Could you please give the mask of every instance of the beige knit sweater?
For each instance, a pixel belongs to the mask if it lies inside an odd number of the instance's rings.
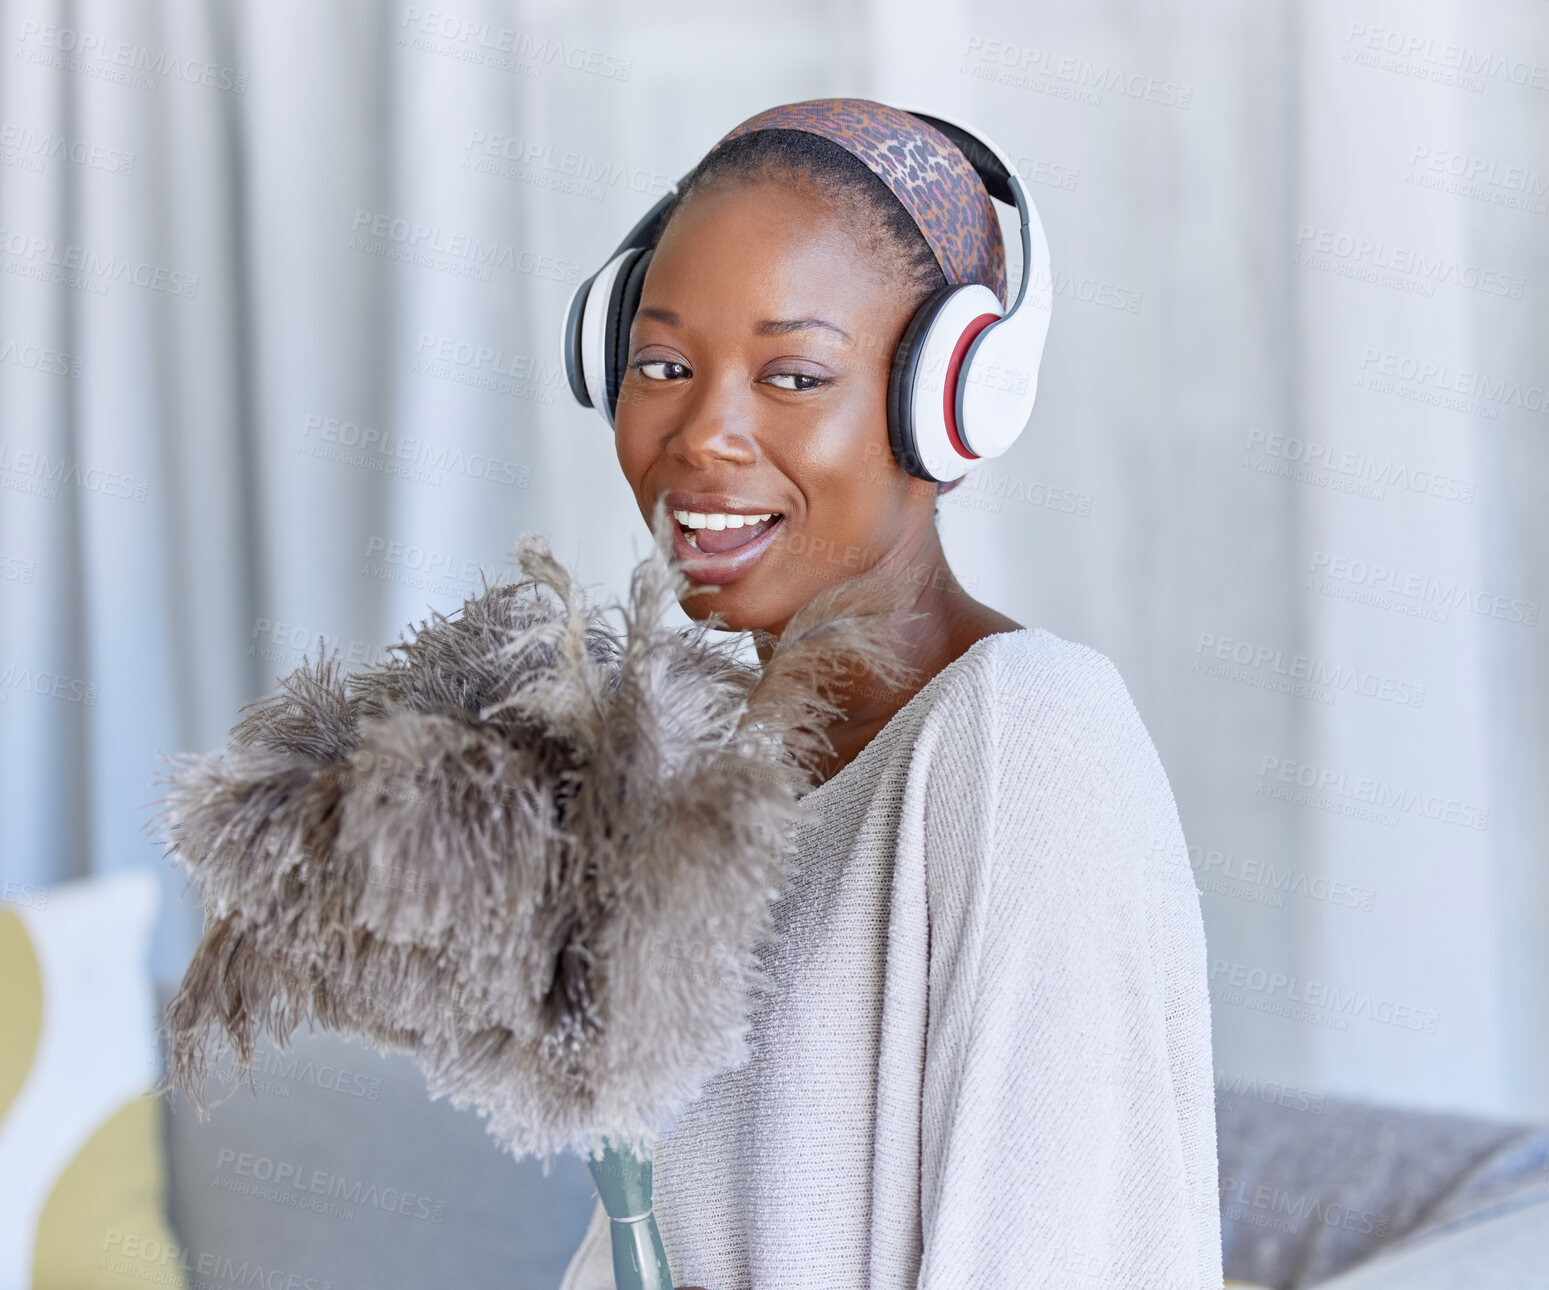
[[[655,1148],[656,1212],[676,1283],[716,1290],[1214,1290],[1222,1284],[1205,940],[1191,871],[1170,785],[1122,680],[1105,656],[1039,629],[986,636],[938,674],[840,772],[807,795],[795,877],[775,906],[777,937],[763,953],[771,987],[753,1011],[749,1062],[712,1079]],[[599,1203],[560,1290],[612,1290],[607,1220]]]

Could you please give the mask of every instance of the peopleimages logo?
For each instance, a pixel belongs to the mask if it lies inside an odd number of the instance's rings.
[[[46,131],[39,131],[18,122],[0,122],[0,161],[9,161],[9,156],[15,156],[27,170],[41,171],[43,159],[64,159],[77,165],[125,175],[133,173],[135,157],[132,153]]]
[[[1190,866],[1200,883],[1200,894],[1210,891],[1277,908],[1284,906],[1284,893],[1296,894],[1311,900],[1371,912],[1376,894],[1375,890],[1317,874],[1309,876],[1305,870],[1279,867],[1268,862],[1192,845],[1188,849]]]
[[[971,34],[965,42],[959,73],[970,70],[977,77],[1029,89],[1041,89],[1040,80],[1059,84],[1067,92],[1060,94],[1097,107],[1102,103],[1096,91],[1110,92],[1184,110],[1191,104],[1193,87],[1117,67],[1097,64],[1083,57],[1059,54],[1050,50]]]
[[[84,471],[78,461],[52,457],[47,453],[32,449],[12,450],[9,444],[0,441],[0,486],[52,499],[57,498],[60,484],[70,483],[90,492],[142,502],[148,497],[149,481],[88,466]]]
[[[1425,170],[1437,175],[1491,186],[1532,199],[1549,197],[1549,175],[1542,174],[1534,168],[1516,164],[1504,164],[1492,159],[1425,144],[1415,144],[1412,149],[1410,163],[1412,168]]]
[[[1360,236],[1302,223],[1295,238],[1295,248],[1303,267],[1318,268],[1333,267],[1316,257],[1332,256],[1334,261],[1373,271],[1369,280],[1395,285],[1376,274],[1383,270],[1416,280],[1414,285],[1427,287],[1423,294],[1431,294],[1435,284],[1443,284],[1519,299],[1523,298],[1526,282],[1520,276],[1459,261],[1455,258],[1390,244],[1385,239]],[[1356,270],[1350,276],[1365,276]]]
[[[1079,169],[1063,164],[1049,162],[1045,160],[1021,156],[1016,159],[1016,171],[1025,183],[1035,183],[1071,191],[1076,188],[1080,173]]]
[[[1218,1071],[1215,1083],[1217,1094],[1230,1099],[1245,1098],[1288,1109],[1301,1110],[1314,1114],[1322,1114],[1326,1095],[1297,1087],[1288,1086],[1273,1080],[1261,1080],[1240,1075],[1228,1076]]]
[[[38,695],[94,707],[99,695],[99,684],[45,670],[34,671],[30,666],[11,662],[0,671],[0,704],[6,703],[13,691],[26,690]]]
[[[36,562],[19,556],[0,554],[0,580],[11,581],[27,584],[33,583],[36,573]]]
[[[473,128],[468,135],[462,168],[600,199],[605,187],[659,198],[671,187],[672,179],[666,174],[568,148],[557,148],[552,143]]]
[[[1502,377],[1492,377],[1442,362],[1367,346],[1362,353],[1358,386],[1468,412],[1495,419],[1499,408],[1515,408],[1549,416],[1549,387]]]
[[[1539,603],[1474,589],[1458,581],[1444,582],[1428,575],[1402,572],[1382,564],[1319,551],[1313,553],[1307,588],[1357,601],[1367,600],[1384,608],[1391,608],[1436,621],[1447,621],[1453,609],[1464,609],[1480,615],[1534,627],[1539,617]]]
[[[302,1274],[274,1264],[183,1246],[151,1236],[109,1228],[105,1232],[97,1267],[131,1279],[163,1284],[174,1284],[173,1270],[197,1274],[202,1280],[194,1283],[194,1290],[211,1290],[219,1284],[275,1290],[332,1290],[332,1281]]]
[[[1380,673],[1359,670],[1303,654],[1288,654],[1282,647],[1201,632],[1196,640],[1194,672],[1255,684],[1331,704],[1334,691],[1346,691],[1405,706],[1422,707],[1426,698],[1426,687]],[[1237,674],[1234,669],[1210,666],[1211,661],[1273,674],[1252,680]]]
[[[1390,456],[1379,457],[1355,450],[1339,450],[1318,441],[1250,428],[1241,465],[1261,473],[1272,473],[1382,500],[1388,487],[1466,504],[1474,502],[1476,482],[1435,471],[1414,469]]]
[[[1369,777],[1355,777],[1343,771],[1265,754],[1261,761],[1259,793],[1268,796],[1291,797],[1283,791],[1275,792],[1271,779],[1306,790],[1320,798],[1327,794],[1372,808],[1373,813],[1386,812],[1415,815],[1435,821],[1481,830],[1487,827],[1489,810],[1468,802],[1397,786]],[[1309,799],[1301,804],[1337,809],[1339,804]],[[1358,813],[1350,810],[1341,810],[1346,814]]]
[[[410,370],[418,374],[552,405],[555,391],[568,385],[560,363],[505,351],[501,348],[454,337],[421,332],[416,344]]]
[[[1030,284],[1030,301],[1035,308],[1043,308],[1051,295],[1122,312],[1137,313],[1142,306],[1145,292],[1088,276],[1077,277],[1071,273],[1055,269],[1050,276],[1040,272],[1033,275]]]
[[[339,1204],[329,1207],[340,1216],[352,1218],[359,1208],[371,1208],[440,1224],[445,1214],[445,1203],[398,1187],[379,1188],[376,1184],[292,1162],[222,1147],[217,1153],[217,1184],[231,1191],[252,1194],[296,1207],[298,1199],[303,1202],[299,1207],[312,1208],[306,1202],[316,1197],[327,1197]]]
[[[110,283],[126,281],[144,288],[191,299],[196,298],[200,280],[199,276],[69,243],[62,245],[55,239],[18,230],[0,230],[0,248],[10,259],[1,266],[6,272],[104,295]]]
[[[421,468],[412,476],[439,485],[442,475],[456,474],[501,485],[527,486],[530,479],[530,467],[485,454],[465,452],[446,444],[388,431],[342,419],[311,412],[303,422],[303,451],[312,440],[310,455],[335,459],[385,473],[410,475],[397,467],[399,463]],[[390,461],[394,468],[384,468]]]
[[[487,241],[467,233],[380,212],[357,208],[353,218],[349,249],[460,274],[483,282],[491,281],[490,269],[499,269],[574,285],[580,280],[582,265],[544,253],[516,249],[512,244],[492,239]]]
[[[380,665],[388,661],[391,656],[388,650],[379,644],[352,639],[346,642],[327,633],[316,631],[259,615],[254,620],[247,657],[259,657],[271,662],[293,661],[305,656],[314,645],[319,646],[319,659],[339,653],[346,665]]]
[[[1537,63],[1390,27],[1350,22],[1346,34],[1346,58],[1369,65],[1386,66],[1375,57],[1384,54],[1398,62],[1388,70],[1402,71],[1445,83],[1459,83],[1462,87],[1477,91],[1477,85],[1458,78],[1480,78],[1493,79],[1539,90],[1549,90],[1549,65]]]
[[[480,582],[482,571],[480,564],[472,559],[458,560],[454,555],[432,548],[373,535],[368,538],[365,554],[367,561],[375,559],[391,566],[438,579],[447,579],[470,584]],[[381,568],[374,571],[369,563],[363,569],[363,576],[374,576],[385,581],[399,581]],[[423,585],[415,581],[407,585]]]
[[[237,93],[246,91],[247,72],[206,60],[175,55],[72,27],[51,25],[29,20],[23,23],[17,37],[22,47],[16,54],[17,59],[155,91],[162,78]]]
[[[40,910],[46,907],[49,889],[6,878],[0,886],[0,901],[11,903]]]
[[[1321,982],[1234,961],[1213,959],[1209,971],[1210,985],[1226,987],[1225,996],[1236,992],[1239,997],[1225,997],[1225,1002],[1242,1003],[1241,992],[1246,991],[1252,996],[1315,1011],[1320,1018],[1337,1018],[1346,1024],[1335,1028],[1346,1029],[1350,1020],[1363,1019],[1435,1035],[1440,1020],[1437,1012],[1374,996],[1368,991],[1347,990]],[[1275,1007],[1260,1010],[1279,1011]]]
[[[570,70],[624,82],[630,78],[633,62],[610,53],[511,28],[497,27],[484,20],[465,18],[441,9],[424,10],[412,5],[404,9],[399,42],[425,52],[438,53],[461,60],[537,76],[545,66],[562,66]]]
[[[1304,1224],[1309,1223],[1380,1237],[1386,1234],[1390,1224],[1389,1215],[1359,1209],[1304,1193],[1293,1193],[1281,1188],[1264,1185],[1250,1187],[1244,1182],[1223,1176],[1219,1184],[1222,1218],[1291,1234],[1299,1234]]]
[[[79,379],[83,373],[85,361],[82,357],[34,344],[23,344],[13,339],[0,339],[0,363],[11,364],[30,371]]]
[[[288,1096],[292,1085],[305,1085],[325,1092],[372,1101],[380,1100],[382,1082],[379,1077],[357,1073],[329,1064],[318,1065],[297,1055],[261,1048],[255,1053],[251,1071],[259,1091],[266,1091]]]

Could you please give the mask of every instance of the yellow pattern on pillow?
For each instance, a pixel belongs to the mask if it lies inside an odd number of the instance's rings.
[[[96,1290],[107,1287],[122,1290],[129,1279],[175,1290],[186,1287],[184,1260],[164,1216],[165,1177],[161,1141],[161,1102],[144,1096],[126,1104],[93,1134],[60,1176],[45,1203],[37,1228],[32,1285],[35,1290]]]
[[[156,1074],[154,998],[147,963],[148,942],[160,899],[160,880],[148,868],[55,886],[43,900],[0,913],[0,1147],[0,1286],[34,1290],[122,1290],[131,1282],[187,1290],[184,1261],[165,1215],[166,1171],[159,1101],[148,1095]]]
[[[41,974],[24,923],[14,912],[0,913],[0,979],[5,988],[0,993],[0,1122],[24,1083],[35,1056],[42,1025],[42,989]]]

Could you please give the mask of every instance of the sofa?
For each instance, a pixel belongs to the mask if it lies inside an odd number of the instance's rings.
[[[428,1099],[422,1074],[409,1056],[382,1054],[333,1034],[300,1032],[283,1053],[261,1042],[250,1081],[234,1088],[216,1073],[204,1090],[216,1105],[203,1122],[182,1098],[145,1096],[166,1061],[154,1033],[172,990],[155,988],[145,969],[162,879],[147,865],[49,889],[8,883],[0,912],[0,1290],[115,1290],[131,1282],[182,1290],[346,1290],[350,1287],[558,1286],[594,1212],[592,1180],[580,1160],[516,1161],[497,1150],[477,1116]],[[1290,1290],[1549,1290],[1549,1127],[1364,1104],[1243,1077],[1217,1076],[1216,1097],[1220,1211],[1225,1271],[1230,1284]],[[1085,1270],[1073,1269],[1063,1285],[1102,1290]]]
[[[163,1122],[171,1219],[189,1267],[209,1269],[217,1286],[245,1267],[264,1267],[266,1282],[306,1290],[425,1286],[554,1290],[589,1221],[595,1192],[583,1163],[571,1157],[519,1162],[500,1154],[475,1115],[428,1099],[419,1069],[404,1055],[385,1056],[331,1034],[302,1032],[284,1055],[264,1046],[255,1065],[252,1088],[211,1085],[212,1096],[226,1097],[203,1123],[181,1097],[167,1097]],[[1227,1279],[1284,1290],[1531,1290],[1549,1286],[1549,1129],[1288,1094],[1278,1086],[1233,1079],[1217,1087],[1223,1243]]]

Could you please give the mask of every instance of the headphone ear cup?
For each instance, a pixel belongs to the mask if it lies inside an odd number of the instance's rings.
[[[958,479],[983,455],[972,450],[961,424],[962,392],[973,384],[972,367],[965,367],[965,358],[981,333],[1003,316],[1004,309],[996,293],[983,284],[973,283],[944,287],[923,303],[912,319],[899,344],[889,388],[889,433],[900,462],[911,475],[938,483]]]
[[[586,356],[582,323],[588,298],[598,275],[594,274],[579,285],[572,295],[560,341],[561,363],[574,398],[583,407],[593,407],[586,379]]]
[[[959,288],[949,284],[939,289],[922,302],[912,317],[895,349],[888,390],[887,419],[890,444],[895,459],[909,475],[926,480],[939,482],[924,464],[914,422],[915,390],[926,335],[947,301]]]
[[[615,421],[618,394],[627,368],[630,330],[635,312],[638,308],[644,281],[653,253],[652,248],[638,248],[629,253],[634,257],[617,275],[610,298],[604,344],[606,367],[605,371],[606,409],[610,425]]]

